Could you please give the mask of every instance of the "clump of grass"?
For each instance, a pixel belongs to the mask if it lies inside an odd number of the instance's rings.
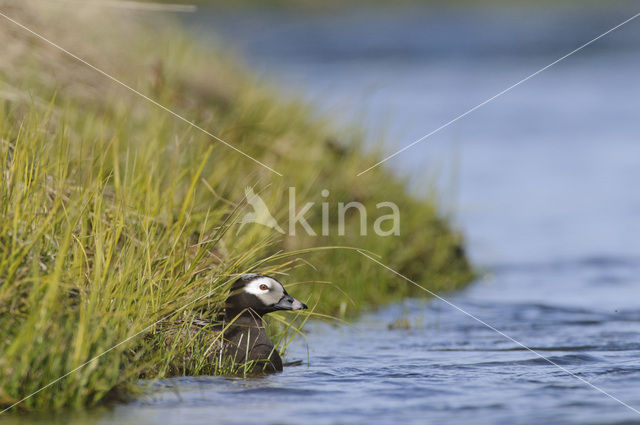
[[[463,243],[430,201],[409,196],[402,181],[381,167],[359,178],[356,174],[379,157],[362,149],[362,138],[356,131],[337,138],[331,126],[313,115],[299,101],[285,100],[255,81],[222,50],[198,45],[170,22],[150,23],[121,11],[97,9],[88,2],[71,15],[51,2],[0,2],[3,12],[145,93],[281,172],[280,178],[25,32],[7,23],[0,28],[0,44],[7,46],[6,59],[0,62],[0,348],[0,406],[9,406],[104,352],[108,352],[20,404],[19,409],[54,409],[96,405],[121,389],[129,392],[138,377],[157,378],[187,371],[194,373],[229,373],[224,364],[211,365],[192,337],[164,346],[156,321],[180,322],[196,313],[212,318],[221,310],[229,284],[238,274],[254,271],[286,277],[297,297],[316,305],[316,314],[351,314],[363,308],[413,294],[410,289],[350,249],[315,249],[324,246],[352,246],[380,253],[386,263],[437,290],[456,288],[473,276],[461,247]],[[287,221],[287,188],[295,186],[302,205],[327,188],[335,199],[359,201],[373,209],[378,201],[395,201],[402,211],[401,235],[392,237],[358,236],[359,217],[347,216],[345,237],[333,230],[323,237],[286,237],[261,225],[237,225],[245,211],[244,190],[248,185],[259,192],[277,219]],[[280,336],[283,350],[301,323],[277,315],[271,330]],[[313,210],[307,220],[317,229],[323,217]]]

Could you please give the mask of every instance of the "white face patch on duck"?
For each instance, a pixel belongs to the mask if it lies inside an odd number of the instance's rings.
[[[272,306],[279,302],[285,294],[284,288],[280,283],[273,279],[265,276],[253,280],[246,284],[243,289],[246,293],[256,296],[265,306]]]

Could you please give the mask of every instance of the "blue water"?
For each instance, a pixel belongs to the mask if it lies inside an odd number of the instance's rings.
[[[427,194],[436,175],[443,205],[468,238],[470,256],[486,274],[469,288],[445,298],[561,366],[564,371],[439,300],[410,300],[366,315],[347,328],[315,322],[306,327],[307,337],[293,343],[287,357],[305,360],[302,366],[290,367],[280,374],[256,379],[184,378],[159,382],[159,392],[85,420],[103,424],[359,424],[454,424],[640,424],[640,415],[567,373],[571,372],[638,410],[640,405],[640,19],[624,27],[385,164],[410,177],[413,191]],[[500,9],[471,7],[365,11],[317,14],[245,11],[231,14],[205,8],[186,22],[203,39],[217,33],[239,50],[251,67],[287,92],[303,94],[320,114],[328,114],[346,122],[356,118],[366,127],[372,144],[384,136],[390,154],[640,11],[639,3],[611,1],[599,6],[574,5]],[[409,326],[389,329],[399,319]]]

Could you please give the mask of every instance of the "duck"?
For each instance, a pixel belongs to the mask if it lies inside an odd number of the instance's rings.
[[[295,311],[307,309],[307,305],[289,295],[281,282],[274,278],[263,274],[252,273],[240,276],[231,286],[229,294],[225,302],[224,312],[214,321],[198,318],[192,319],[184,334],[185,327],[181,327],[181,337],[186,337],[208,350],[207,360],[212,363],[217,362],[234,366],[250,364],[254,372],[271,373],[283,371],[283,362],[276,347],[267,335],[263,319],[266,314],[278,311]]]
[[[224,332],[223,345],[223,358],[231,359],[235,365],[250,362],[258,363],[266,371],[278,372],[283,370],[283,363],[278,351],[270,340],[265,330],[263,316],[269,313],[277,311],[294,311],[308,309],[307,305],[289,295],[281,282],[274,278],[260,274],[248,274],[242,276],[233,283],[229,296],[226,301],[223,322],[229,324]]]

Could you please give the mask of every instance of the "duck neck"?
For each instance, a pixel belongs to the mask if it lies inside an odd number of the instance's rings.
[[[264,327],[262,319],[262,315],[252,309],[234,310],[236,309],[227,309],[225,312],[225,322],[231,323],[231,326],[236,326],[256,328],[262,328]]]

